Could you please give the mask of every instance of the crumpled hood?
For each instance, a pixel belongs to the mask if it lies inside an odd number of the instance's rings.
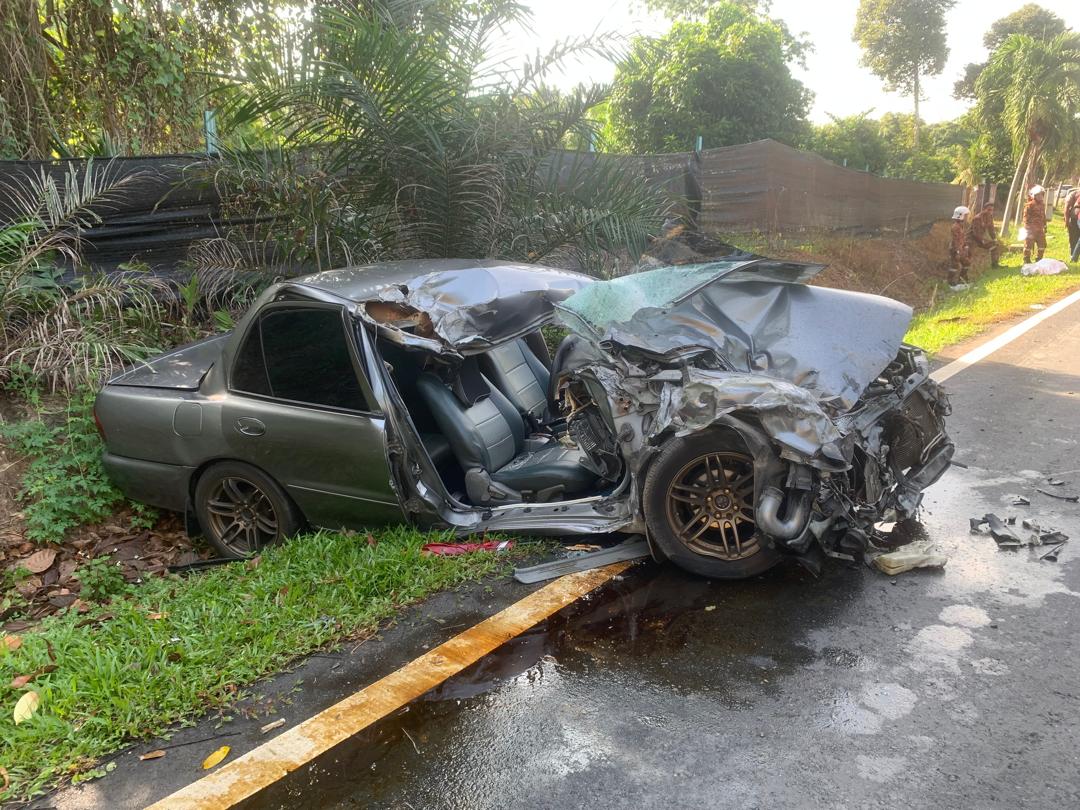
[[[701,353],[713,353],[733,369],[781,379],[809,390],[822,405],[839,414],[851,409],[867,387],[896,356],[911,319],[912,309],[898,301],[873,295],[809,286],[803,283],[824,268],[815,265],[753,260],[715,262],[703,265],[667,267],[590,285],[556,306],[559,318],[571,329],[606,344],[633,350],[675,364]]]

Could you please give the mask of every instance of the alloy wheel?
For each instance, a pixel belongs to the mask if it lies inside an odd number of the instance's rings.
[[[272,503],[267,495],[257,485],[246,479],[234,476],[224,478],[214,486],[206,503],[212,530],[222,544],[241,555],[250,555],[276,540],[278,535],[278,519]]]
[[[696,553],[731,561],[744,559],[760,552],[754,516],[754,465],[751,456],[734,452],[715,452],[698,457],[687,464],[672,478],[667,490],[667,515],[671,528],[681,543]]]

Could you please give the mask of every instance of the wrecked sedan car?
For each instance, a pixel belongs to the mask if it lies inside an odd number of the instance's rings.
[[[735,578],[758,574],[788,555],[821,554],[856,559],[873,541],[876,523],[915,516],[924,489],[944,474],[954,449],[943,427],[948,405],[921,351],[902,342],[912,311],[890,299],[806,285],[823,268],[742,255],[698,265],[661,268],[607,281],[531,265],[455,260],[405,261],[325,272],[273,285],[260,296],[233,332],[185,347],[125,372],[105,385],[95,406],[106,447],[104,463],[113,481],[132,499],[186,513],[189,530],[201,530],[225,556],[246,556],[307,526],[354,529],[404,519],[424,528],[541,534],[646,533],[654,554],[705,576]],[[550,355],[541,328],[561,326],[566,335]]]

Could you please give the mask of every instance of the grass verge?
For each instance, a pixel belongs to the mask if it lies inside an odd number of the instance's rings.
[[[946,347],[980,334],[995,324],[1029,312],[1033,305],[1050,303],[1080,288],[1080,268],[1072,264],[1067,272],[1054,276],[1020,276],[1019,269],[1022,263],[1022,254],[1013,252],[1002,256],[1001,268],[985,270],[967,290],[955,294],[942,285],[945,297],[929,310],[916,316],[906,338],[908,342],[921,347],[931,354],[936,354]],[[1056,216],[1049,226],[1047,256],[1068,260],[1068,240],[1060,217]]]
[[[25,799],[68,778],[91,777],[98,761],[133,739],[162,735],[169,726],[236,699],[240,688],[325,645],[368,631],[395,615],[402,606],[442,590],[495,573],[506,565],[507,557],[481,553],[449,557],[422,556],[422,544],[449,538],[395,527],[370,538],[322,533],[267,550],[256,562],[229,564],[186,579],[173,576],[152,580],[84,616],[73,611],[46,619],[39,630],[11,643],[0,638],[0,763],[12,783],[0,800]],[[12,713],[19,698],[31,690],[40,695],[39,709],[17,725]],[[25,687],[15,687],[12,679],[42,672]]]

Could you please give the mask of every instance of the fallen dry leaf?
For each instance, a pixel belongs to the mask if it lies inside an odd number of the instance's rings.
[[[22,645],[22,638],[17,635],[5,635],[2,640],[4,645],[8,651],[13,652],[19,649]]]
[[[592,552],[600,550],[602,546],[590,544],[577,544],[564,547],[566,551],[575,551]]]
[[[283,717],[261,726],[260,732],[264,734],[281,727],[287,723]]]
[[[10,786],[10,779],[7,769],[0,765],[0,777],[3,781],[3,783],[0,787],[0,794],[5,793]]]
[[[249,570],[253,570],[257,568],[261,562],[261,555],[257,555],[245,561],[245,567]]]
[[[231,750],[230,746],[226,745],[219,748],[209,755],[202,763],[202,769],[207,770],[213,768],[225,759]]]
[[[143,754],[138,757],[141,761],[157,759],[165,756],[166,754],[165,750],[158,749]]]
[[[147,618],[151,620],[160,620],[168,616],[168,612],[155,612],[147,614]]]
[[[14,707],[13,716],[15,726],[29,719],[37,710],[40,704],[40,698],[37,692],[29,691],[22,695]]]
[[[58,668],[56,664],[51,664],[43,666],[28,674],[15,677],[10,684],[10,688],[15,689],[20,689],[36,678],[40,676],[54,671]]]
[[[377,541],[372,534],[368,533],[366,536],[366,541],[368,546],[373,547],[377,545]]]
[[[28,557],[21,562],[23,566],[35,574],[40,574],[49,569],[53,564],[57,555],[57,551],[53,549],[41,549]]]

